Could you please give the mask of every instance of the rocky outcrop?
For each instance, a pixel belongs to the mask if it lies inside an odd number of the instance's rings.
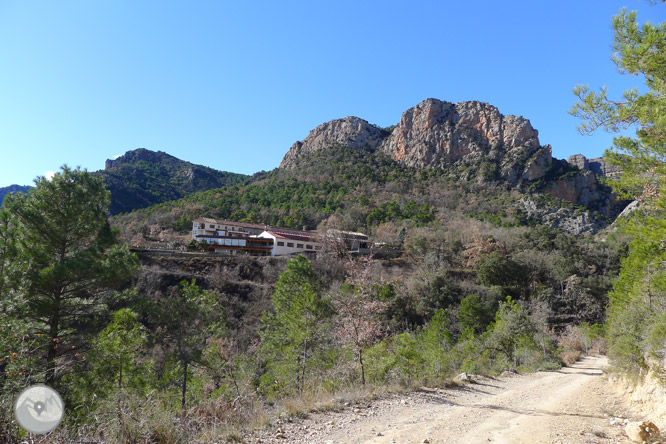
[[[515,116],[503,116],[496,107],[477,101],[464,102],[456,104],[435,99],[428,99],[403,113],[400,122],[380,148],[394,160],[418,168],[446,168],[459,161],[470,163],[481,160],[489,160],[499,163],[499,169],[502,179],[515,183],[520,179],[535,180],[543,177],[550,166],[552,159],[549,147],[541,148],[538,137],[538,131],[531,126],[529,120]]]
[[[549,194],[567,201],[585,206],[589,206],[600,199],[608,197],[608,189],[601,185],[594,174],[588,170],[565,175],[546,185],[546,190]]]
[[[607,226],[607,224],[593,217],[589,211],[580,208],[578,209],[560,207],[556,205],[548,205],[543,203],[539,203],[534,199],[530,197],[524,197],[518,202],[519,208],[525,212],[528,217],[553,228],[557,228],[575,235],[595,234]]]
[[[579,154],[575,154],[573,155],[572,155],[567,158],[567,162],[571,165],[581,170],[589,170],[589,162],[587,158],[583,155]]]
[[[446,170],[448,176],[460,180],[480,183],[497,182],[526,190],[548,193],[563,200],[584,206],[610,217],[620,212],[623,206],[616,202],[608,187],[598,180],[596,176],[611,176],[618,173],[618,168],[609,165],[602,159],[588,159],[580,154],[571,156],[567,161],[553,159],[550,145],[541,146],[537,131],[528,120],[520,116],[504,115],[494,106],[476,101],[454,103],[430,98],[405,111],[391,133],[356,117],[348,117],[323,124],[312,130],[302,142],[296,142],[282,160],[280,168],[293,168],[299,158],[310,153],[329,148],[342,147],[356,149],[378,150],[401,164],[416,168],[432,168]],[[576,226],[588,223],[580,220],[570,231],[586,231]]]
[[[294,143],[281,162],[280,168],[289,168],[295,166],[296,159],[306,154],[329,148],[342,147],[354,149],[366,149],[375,150],[390,133],[357,117],[347,117],[342,119],[334,120],[320,125],[311,131],[305,139]]]
[[[622,170],[620,166],[610,164],[604,158],[600,157],[600,158],[589,159],[589,164],[590,170],[599,176],[604,176],[612,178],[617,176],[621,174]]]
[[[616,165],[613,165],[606,161],[603,157],[588,159],[583,155],[579,154],[576,154],[568,157],[567,161],[570,165],[574,166],[583,171],[590,171],[599,176],[609,177],[610,178],[618,176],[622,171],[620,167]]]

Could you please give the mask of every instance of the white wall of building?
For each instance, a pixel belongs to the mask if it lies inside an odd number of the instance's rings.
[[[276,256],[301,253],[302,252],[313,252],[319,250],[320,244],[316,242],[286,239],[277,237],[269,232],[265,231],[257,237],[261,237],[273,239],[273,246],[272,255]]]

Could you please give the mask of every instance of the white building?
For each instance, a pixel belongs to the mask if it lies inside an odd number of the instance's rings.
[[[258,237],[257,235],[265,230],[263,225],[251,224],[212,219],[213,218],[199,218],[193,221],[192,239],[200,243],[207,244],[207,248],[221,254],[231,255],[242,254],[258,255],[262,256],[272,255],[272,241],[268,239]]]
[[[316,232],[312,232],[284,229],[271,229],[261,233],[257,237],[271,239],[273,242],[272,255],[276,256],[294,254],[305,252],[309,252],[313,253],[321,249],[321,243],[318,241]]]
[[[258,255],[269,255],[276,256],[303,253],[313,253],[321,249],[321,243],[317,241],[318,232],[296,230],[284,228],[270,227],[266,225],[237,222],[202,217],[193,220],[192,239],[209,245],[209,248],[224,254],[235,254],[239,252]]]
[[[223,235],[221,236],[231,235],[238,233],[244,235],[258,235],[267,229],[267,225],[237,222],[200,217],[193,221],[192,238],[196,240],[197,236],[206,235]]]

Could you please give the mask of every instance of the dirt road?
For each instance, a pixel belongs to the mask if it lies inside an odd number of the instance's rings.
[[[285,437],[275,438],[275,429],[253,442],[310,443],[335,444],[343,443],[386,444],[397,443],[495,443],[528,444],[624,443],[630,441],[624,436],[623,405],[615,397],[602,375],[602,369],[606,364],[606,359],[601,357],[586,357],[571,367],[559,370],[504,378],[476,378],[475,382],[453,389],[425,389],[408,395],[392,397],[364,405],[351,406],[341,412],[314,414],[303,420],[279,425]]]

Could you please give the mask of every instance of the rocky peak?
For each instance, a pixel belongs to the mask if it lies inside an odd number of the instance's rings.
[[[329,148],[340,147],[355,149],[366,149],[375,150],[390,133],[357,117],[347,117],[328,122],[318,126],[310,132],[304,140],[295,142],[282,160],[279,168],[289,168],[295,166],[296,159],[305,154]]]
[[[594,172],[593,173],[598,176],[603,176],[611,178],[621,174],[621,169],[618,165],[613,165],[606,161],[603,157],[588,159],[583,154],[576,154],[568,157],[567,161],[570,165],[575,166],[581,170]]]
[[[520,147],[539,148],[538,133],[525,118],[511,116],[503,116],[496,107],[477,101],[464,102],[456,104],[431,98],[404,112],[399,123],[389,138],[384,142],[381,149],[398,161],[417,167],[444,167],[473,153],[482,153],[497,157],[503,152]]]
[[[157,163],[165,160],[172,161],[180,161],[177,158],[161,151],[154,151],[143,148],[139,148],[129,151],[115,159],[107,159],[105,162],[105,169],[109,169],[115,167],[125,164],[140,161],[144,161],[152,163]]]
[[[572,155],[567,158],[567,162],[571,165],[576,167],[581,170],[589,170],[589,162],[588,160],[584,155],[580,154],[576,154]]]
[[[486,103],[476,101],[462,102],[457,104],[430,98],[403,113],[398,125],[380,148],[395,160],[413,167],[424,168],[432,167],[447,168],[457,161],[477,161],[483,158],[500,163],[501,177],[513,183],[521,179],[535,180],[543,176],[550,166],[552,159],[549,148],[541,148],[538,137],[538,131],[532,127],[529,121],[521,117],[501,114],[497,108]]]

